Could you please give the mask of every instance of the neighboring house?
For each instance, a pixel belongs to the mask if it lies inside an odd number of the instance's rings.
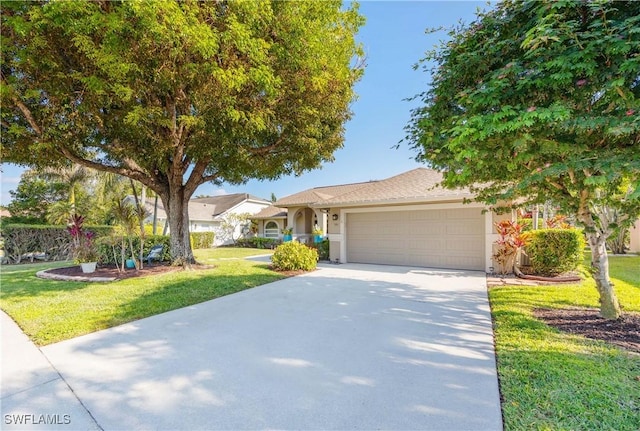
[[[211,231],[215,232],[215,240],[214,245],[221,245],[233,243],[231,236],[221,228],[222,223],[228,215],[245,213],[254,214],[259,212],[263,209],[271,206],[271,202],[245,193],[241,193],[191,199],[189,203],[190,232],[202,232]],[[157,218],[159,227],[166,224],[167,216],[161,201],[158,200]],[[144,221],[152,224],[155,198],[146,199],[145,207],[150,215]],[[234,235],[237,238],[244,233],[243,230],[248,229],[248,226],[238,226]]]
[[[511,219],[513,214],[495,215],[482,203],[463,204],[463,199],[473,197],[468,190],[449,190],[437,186],[443,177],[438,172],[424,168],[418,168],[384,180],[309,189],[283,198],[275,202],[275,207],[263,210],[255,216],[259,228],[258,236],[274,236],[275,228],[293,227],[293,238],[303,242],[310,241],[314,225],[319,225],[330,240],[330,257],[331,261],[401,265],[493,271],[492,255],[497,235],[494,229],[494,223],[504,218]]]
[[[635,253],[640,253],[640,218],[635,224],[631,226],[629,234],[630,236],[630,242],[629,246],[630,252]]]

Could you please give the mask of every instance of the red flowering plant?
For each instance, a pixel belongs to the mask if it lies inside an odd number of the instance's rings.
[[[83,228],[84,216],[75,214],[70,217],[70,221],[67,229],[72,238],[72,250],[74,261],[77,263],[96,262],[98,259],[98,254],[93,241],[95,233],[91,231],[85,231]]]
[[[494,224],[499,235],[499,239],[494,243],[498,245],[498,250],[494,253],[493,257],[499,265],[499,272],[503,275],[512,271],[518,274],[517,261],[517,254],[526,244],[522,232],[522,226],[517,223],[510,220],[504,220]]]

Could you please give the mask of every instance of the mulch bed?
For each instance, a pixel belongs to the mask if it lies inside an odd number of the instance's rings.
[[[113,277],[120,280],[123,279],[159,274],[180,270],[183,268],[168,265],[158,264],[153,264],[151,265],[144,265],[144,268],[139,270],[131,269],[126,269],[122,272],[119,272],[113,265],[107,266],[97,267],[95,272],[91,273],[83,273],[80,266],[75,266],[51,269],[46,272],[67,276],[94,277]]]
[[[585,309],[571,308],[569,309],[534,309],[534,316],[549,325],[565,332],[593,339],[602,340],[621,347],[626,350],[640,354],[640,313],[625,312],[620,319],[614,321],[601,318],[597,309]]]

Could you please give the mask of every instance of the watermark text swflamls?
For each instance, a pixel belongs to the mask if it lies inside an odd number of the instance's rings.
[[[4,424],[9,425],[69,425],[71,422],[71,416],[67,414],[4,414]]]

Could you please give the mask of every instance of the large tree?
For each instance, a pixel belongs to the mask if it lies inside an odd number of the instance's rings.
[[[362,71],[355,61],[361,50],[353,37],[363,22],[356,5],[346,9],[339,0],[317,2],[287,1],[193,1],[150,0],[137,2],[85,1],[2,2],[2,148],[5,160],[31,166],[58,165],[68,160],[92,168],[123,175],[145,184],[159,195],[168,214],[173,258],[184,265],[194,261],[188,237],[188,202],[198,186],[206,182],[241,183],[251,178],[270,179],[319,167],[322,162],[331,160],[335,150],[343,145],[344,124],[349,118],[354,85]]]
[[[574,215],[584,227],[591,251],[592,272],[599,292],[602,317],[619,318],[620,307],[610,280],[605,242],[615,226],[610,216],[614,210],[619,216],[617,223],[631,223],[640,213],[640,2],[581,1],[503,1],[487,12],[480,13],[473,23],[449,30],[450,39],[429,52],[419,65],[432,76],[431,89],[417,96],[423,103],[414,112],[407,128],[410,145],[418,151],[418,157],[444,172],[444,183],[450,187],[471,186],[480,200],[496,206],[501,202],[538,203],[552,200]],[[623,184],[629,184],[621,195],[620,190]]]

